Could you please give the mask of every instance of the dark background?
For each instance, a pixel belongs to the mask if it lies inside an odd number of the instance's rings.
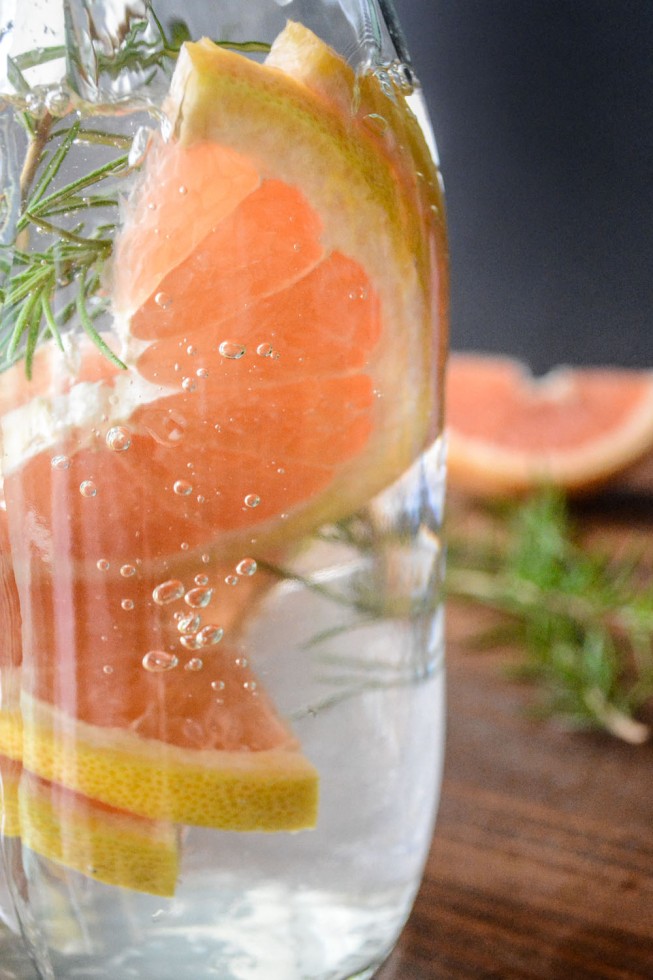
[[[448,203],[452,265],[452,348],[508,352],[526,360],[537,373],[555,364],[588,362],[653,368],[653,0],[394,0],[415,69],[423,85],[438,144]]]

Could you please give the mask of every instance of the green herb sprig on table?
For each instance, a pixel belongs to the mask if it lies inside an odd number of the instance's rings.
[[[522,654],[522,664],[515,670],[518,676],[537,682],[543,694],[542,713],[578,726],[602,729],[630,743],[640,744],[650,736],[650,727],[637,718],[653,701],[653,570],[642,555],[618,560],[582,544],[562,495],[546,491],[530,500],[494,512],[488,529],[475,535],[465,531],[465,522],[450,527],[447,584],[447,597],[490,608],[502,614],[500,633],[481,637],[485,643],[513,641]]]

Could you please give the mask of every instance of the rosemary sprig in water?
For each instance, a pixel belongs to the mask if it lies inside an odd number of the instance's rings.
[[[0,371],[24,357],[26,374],[31,378],[34,355],[40,343],[51,338],[62,348],[62,334],[73,316],[103,354],[121,368],[125,366],[103,340],[95,324],[109,304],[100,296],[104,270],[111,253],[117,228],[117,194],[104,190],[106,180],[125,176],[130,172],[128,153],[131,141],[114,133],[83,126],[78,111],[72,110],[60,124],[34,97],[39,111],[28,110],[33,93],[25,75],[27,70],[67,55],[75,66],[75,51],[56,46],[25,52],[8,61],[8,79],[24,103],[17,115],[27,135],[27,148],[20,178],[20,210],[12,241],[0,246]],[[97,71],[115,78],[123,72],[138,72],[147,79],[161,68],[169,75],[183,43],[191,38],[189,29],[182,20],[172,20],[167,34],[150,3],[147,17],[128,17],[111,57],[97,51]],[[110,159],[61,187],[56,180],[65,165],[72,164],[79,147],[91,144],[107,147]],[[243,52],[263,52],[270,49],[268,44],[249,42],[215,42]],[[102,208],[108,218],[99,226],[93,217]],[[44,248],[34,249],[34,235],[43,236]],[[4,197],[5,215],[0,215],[8,225],[9,201]]]
[[[523,658],[516,674],[536,682],[544,694],[542,712],[579,726],[601,728],[634,745],[648,739],[650,728],[637,719],[642,710],[653,703],[653,572],[639,556],[619,561],[583,546],[571,522],[563,497],[547,492],[494,516],[493,533],[481,541],[465,532],[464,526],[450,529],[447,596],[496,610],[506,617],[500,635],[484,637],[486,641],[513,639]]]
[[[103,310],[103,304],[94,302],[100,287],[104,264],[111,252],[116,223],[111,220],[87,230],[87,217],[94,209],[116,210],[118,201],[115,195],[104,193],[101,184],[108,178],[118,176],[128,170],[127,154],[123,152],[79,178],[54,189],[54,181],[75,145],[97,141],[98,134],[84,131],[78,119],[70,125],[40,138],[43,142],[38,165],[33,167],[28,150],[21,184],[22,205],[12,244],[0,246],[0,268],[4,274],[0,320],[0,361],[5,368],[24,356],[27,376],[31,376],[34,355],[39,343],[51,336],[61,348],[61,332],[77,312],[83,328],[105,355],[119,366],[124,366],[102,340],[93,322]],[[68,300],[56,313],[53,308],[55,293],[70,286]],[[29,238],[36,233],[44,236],[47,243],[43,250],[30,247]],[[105,140],[114,150],[124,148],[124,142],[120,137],[107,134]]]

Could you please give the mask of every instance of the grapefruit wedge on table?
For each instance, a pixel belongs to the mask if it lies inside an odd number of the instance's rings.
[[[435,341],[433,263],[441,254],[402,150],[299,78],[201,42],[183,47],[167,105],[175,131],[171,142],[154,142],[128,208],[114,258],[114,295],[127,372],[63,383],[5,417],[5,429],[33,434],[21,453],[8,439],[5,490],[22,613],[22,756],[28,771],[100,803],[147,818],[243,830],[299,829],[316,822],[317,775],[253,674],[237,643],[239,625],[270,584],[262,571],[238,575],[254,554],[270,557],[310,533],[319,523],[346,516],[399,476],[434,436],[437,393],[429,366]],[[6,743],[17,736],[9,723],[2,729]]]
[[[600,485],[636,462],[653,447],[653,372],[606,367],[586,368],[559,368],[540,378],[534,378],[523,364],[511,358],[470,353],[454,353],[449,362],[447,388],[448,467],[450,485],[481,495],[507,495],[521,493],[549,483],[570,493],[584,492]]]

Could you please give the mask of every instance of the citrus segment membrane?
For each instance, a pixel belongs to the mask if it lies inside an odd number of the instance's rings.
[[[278,181],[266,181],[242,201],[199,242],[187,258],[177,262],[180,253],[175,255],[175,266],[155,283],[156,289],[135,313],[130,322],[130,335],[150,340],[184,333],[188,343],[194,342],[198,327],[213,327],[213,340],[217,347],[222,339],[218,331],[223,321],[246,313],[250,304],[262,296],[280,292],[313,267],[325,254],[319,242],[320,222],[298,190]],[[119,238],[116,261],[116,278],[125,293],[129,287],[140,289],[141,284],[123,262],[122,255],[124,247]],[[262,320],[259,331],[266,326]]]
[[[212,142],[196,142],[187,147],[175,142],[163,146],[153,139],[147,157],[144,183],[138,187],[125,208],[124,229],[114,259],[113,301],[117,310],[135,309],[148,298],[165,274],[194,250],[201,240],[249,194],[257,187],[260,177],[251,161],[229,149]],[[121,269],[129,270],[129,277],[120,274]],[[148,249],[142,250],[143,240],[148,242]]]
[[[524,364],[506,357],[456,353],[450,358],[447,399],[448,410],[449,476],[451,484],[481,494],[507,494],[523,492],[547,483],[578,493],[599,485],[639,459],[653,446],[653,372],[610,368],[559,368],[540,378],[534,378]]]

